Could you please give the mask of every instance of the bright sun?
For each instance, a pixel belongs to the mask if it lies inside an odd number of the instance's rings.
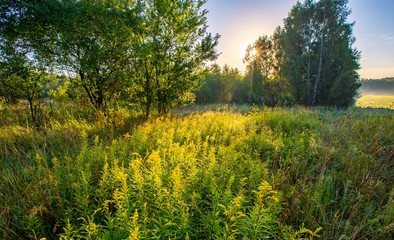
[[[243,60],[246,55],[246,51],[249,45],[250,45],[255,41],[251,40],[247,40],[245,41],[241,44],[239,52],[240,56],[240,60],[241,59]]]
[[[246,55],[247,49],[249,45],[253,44],[254,41],[252,40],[248,40],[250,41],[244,41],[241,45],[239,53],[240,54],[240,58],[243,62],[243,60]],[[253,55],[255,55],[257,53],[256,49],[253,49],[251,53]]]

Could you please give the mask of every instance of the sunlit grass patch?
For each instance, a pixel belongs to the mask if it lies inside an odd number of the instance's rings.
[[[356,107],[365,108],[382,108],[393,109],[394,111],[394,96],[366,95],[359,98],[356,103]]]
[[[392,160],[394,132],[394,122],[390,111],[330,110],[323,108],[250,108],[246,113],[237,109],[186,109],[186,114],[179,113],[150,119],[139,125],[133,125],[128,112],[118,112],[110,118],[104,117],[93,122],[68,118],[53,120],[42,132],[15,124],[2,126],[0,134],[1,157],[6,160],[0,165],[0,205],[5,207],[0,212],[0,239],[40,238],[53,239],[189,239],[304,239],[319,235],[324,239],[356,238],[389,239],[394,218]]]

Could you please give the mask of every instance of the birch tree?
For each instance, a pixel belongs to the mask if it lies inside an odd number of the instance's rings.
[[[347,0],[322,0],[318,1],[308,0],[303,3],[297,2],[290,12],[288,17],[285,19],[284,30],[282,37],[283,49],[283,62],[281,66],[281,71],[290,84],[294,96],[297,102],[308,106],[315,105],[327,105],[339,107],[346,107],[352,104],[356,95],[359,84],[359,78],[357,71],[359,68],[359,53],[353,46],[355,39],[352,34],[352,28],[355,23],[348,23],[346,18],[350,15],[350,10],[347,6]]]

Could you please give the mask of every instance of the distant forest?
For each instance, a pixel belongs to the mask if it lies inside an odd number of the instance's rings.
[[[394,77],[387,77],[389,78],[377,79],[363,79],[361,80],[361,84],[360,91],[362,95],[394,95]]]

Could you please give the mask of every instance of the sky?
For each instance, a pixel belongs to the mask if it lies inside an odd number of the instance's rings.
[[[252,44],[260,35],[272,35],[276,27],[280,25],[283,26],[283,19],[287,17],[290,9],[298,0],[208,0],[205,7],[209,12],[207,16],[208,18],[209,32],[220,34],[218,50],[221,54],[217,60],[218,65],[227,64],[232,67],[236,67],[242,72],[246,69],[242,61],[248,44]],[[348,5],[352,11],[347,22],[355,22],[353,29],[353,34],[356,39],[354,46],[361,52],[361,68],[359,71],[361,78],[375,78],[394,77],[394,0],[350,0]]]

